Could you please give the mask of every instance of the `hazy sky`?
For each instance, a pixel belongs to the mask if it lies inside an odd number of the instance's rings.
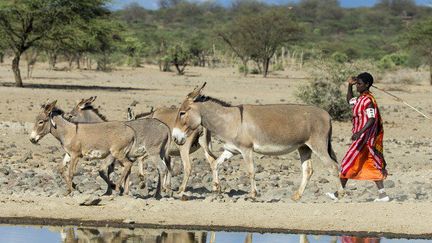
[[[137,2],[144,7],[150,9],[155,9],[158,7],[157,0],[113,0],[113,9],[120,9],[124,6],[133,2]],[[378,0],[340,0],[341,6],[344,7],[350,7],[369,6],[373,6]],[[260,0],[264,2],[271,4],[285,4],[291,2],[296,2],[299,0]],[[190,0],[197,2],[210,1],[214,1],[221,4],[225,6],[229,6],[232,0]],[[416,4],[427,5],[432,5],[432,0],[416,0]]]

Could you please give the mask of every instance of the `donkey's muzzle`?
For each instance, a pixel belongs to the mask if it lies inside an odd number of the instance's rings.
[[[179,145],[183,145],[186,141],[186,134],[179,129],[178,128],[174,128],[172,133],[172,137],[175,143]]]
[[[183,145],[185,143],[186,139],[183,138],[179,139],[175,137],[173,137],[174,142],[179,145]]]
[[[36,144],[39,142],[34,138],[31,138],[29,139],[31,143]]]

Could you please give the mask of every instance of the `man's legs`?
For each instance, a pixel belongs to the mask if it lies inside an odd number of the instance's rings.
[[[378,189],[378,198],[373,201],[377,202],[388,202],[390,199],[387,195],[385,191],[384,186],[383,180],[378,180],[380,181],[375,181],[376,184]]]

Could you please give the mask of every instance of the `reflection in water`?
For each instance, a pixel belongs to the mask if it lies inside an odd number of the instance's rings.
[[[364,237],[365,238],[361,237],[345,236],[342,236],[341,239],[341,243],[380,243],[380,238]]]
[[[131,230],[127,229],[99,228],[100,229],[92,228],[82,228],[68,227],[60,230],[63,243],[107,243],[130,242],[166,243],[206,243],[207,233],[205,232],[168,231],[166,231],[147,229],[144,230],[140,229]]]
[[[367,237],[341,236],[312,235],[276,234],[265,233],[265,234],[256,233],[234,232],[212,232],[200,231],[190,232],[179,230],[149,229],[126,229],[110,228],[66,227],[53,227],[0,226],[0,242],[32,242],[49,243],[53,242],[76,243],[121,243],[126,242],[165,243],[268,243],[289,242],[300,243],[396,243],[409,242],[422,243],[426,242],[431,243],[432,240],[392,239]]]

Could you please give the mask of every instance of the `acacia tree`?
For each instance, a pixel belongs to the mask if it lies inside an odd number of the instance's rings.
[[[292,18],[288,9],[271,9],[255,15],[242,15],[236,18],[233,24],[232,23],[226,32],[220,32],[219,34],[232,50],[242,61],[245,66],[248,60],[253,59],[259,63],[260,63],[263,69],[263,76],[267,78],[271,58],[273,57],[278,48],[287,43],[296,39],[301,30],[297,23]]]
[[[416,23],[410,27],[406,37],[408,41],[408,46],[417,49],[420,54],[421,55],[426,58],[429,65],[430,73],[430,83],[432,86],[432,18],[429,18],[428,20]]]
[[[12,65],[16,86],[23,87],[21,75],[19,67],[21,55],[30,48],[46,38],[49,32],[56,26],[65,26],[73,22],[77,19],[89,19],[109,13],[104,7],[107,0],[96,0],[92,1],[82,0],[76,0],[72,1],[66,0],[2,0],[0,3],[0,34],[14,54]]]
[[[186,66],[189,65],[192,58],[192,55],[190,49],[186,47],[183,43],[176,43],[168,49],[168,57],[171,64],[175,66],[178,75],[183,75],[185,71]]]

